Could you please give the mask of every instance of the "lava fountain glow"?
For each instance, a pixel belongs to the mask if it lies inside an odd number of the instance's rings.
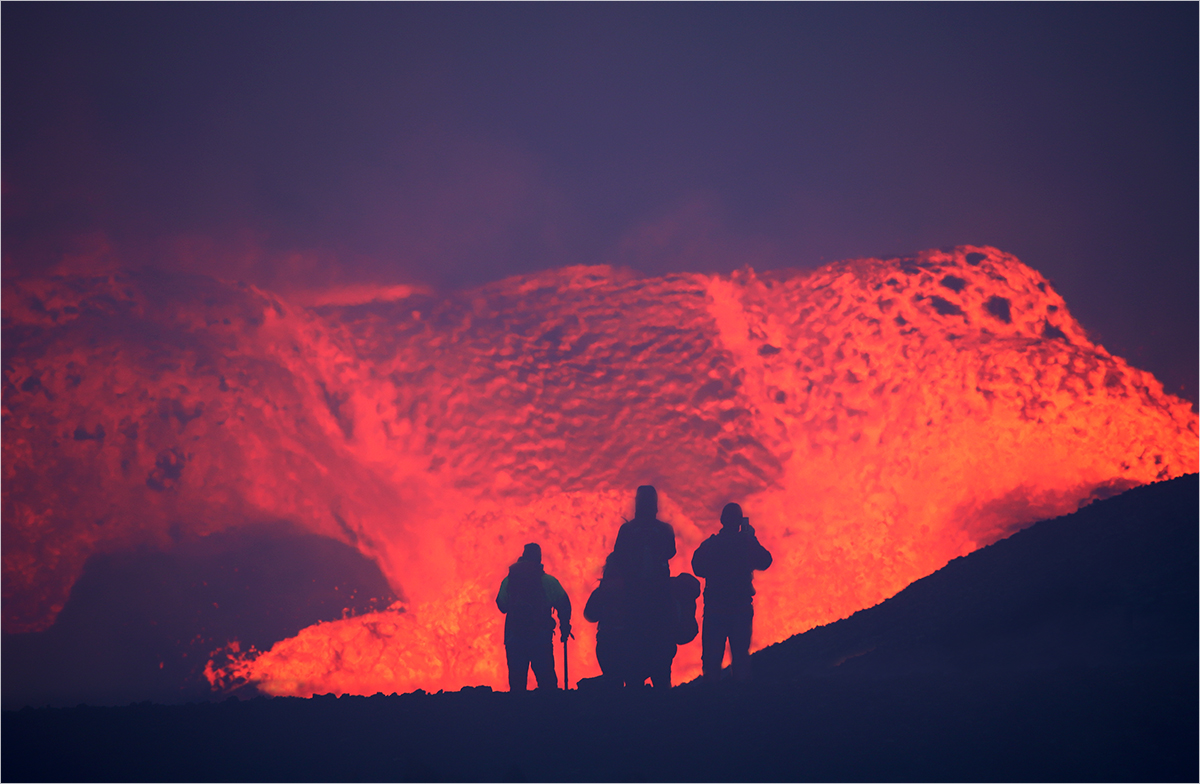
[[[353,545],[378,563],[402,600],[386,610],[311,626],[264,652],[228,648],[207,667],[215,686],[251,680],[266,694],[371,693],[505,684],[501,617],[492,601],[500,580],[527,540],[541,542],[547,564],[581,610],[639,484],[655,484],[679,544],[672,572],[684,571],[727,500],[740,501],[776,562],[758,578],[755,649],[874,604],[960,555],[1106,493],[1197,470],[1197,416],[1151,377],[1091,342],[1041,275],[993,248],[963,247],[892,260],[855,260],[806,271],[637,279],[605,267],[575,267],[510,279],[441,300],[409,290],[315,299],[305,308],[258,289],[201,278],[124,275],[6,281],[4,290],[3,579],[5,630],[32,631],[51,625],[90,554],[142,545],[163,546],[250,522],[282,519]],[[570,670],[575,678],[596,674],[593,627],[579,619]],[[698,674],[699,640],[679,650],[676,681]]]

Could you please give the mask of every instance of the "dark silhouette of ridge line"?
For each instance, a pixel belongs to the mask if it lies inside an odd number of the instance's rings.
[[[1200,569],[1200,530],[1197,526],[1197,473],[1136,488],[1091,504],[1071,514],[1041,522],[951,562],[878,605],[758,651],[753,657],[759,678],[778,681],[850,673],[874,676],[927,672],[1027,671],[1057,667],[1124,667],[1197,660]]]

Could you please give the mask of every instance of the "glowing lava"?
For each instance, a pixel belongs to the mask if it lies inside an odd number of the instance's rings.
[[[504,688],[502,617],[492,603],[500,580],[527,540],[541,542],[547,566],[582,608],[639,483],[658,486],[662,513],[678,532],[673,572],[690,570],[690,556],[729,499],[741,502],[776,564],[758,578],[755,649],[877,603],[951,559],[1102,494],[1197,470],[1197,417],[1150,376],[1091,342],[1041,275],[993,248],[964,247],[893,260],[855,260],[808,271],[634,279],[605,267],[569,268],[504,281],[440,301],[420,293],[311,298],[312,308],[287,303],[266,292],[207,279],[134,276],[6,281],[3,456],[4,620],[6,631],[35,631],[51,624],[89,554],[147,543],[160,546],[247,522],[285,519],[354,545],[379,563],[403,601],[388,610],[313,626],[261,653],[238,651],[208,673],[216,685],[247,679],[269,694],[404,692],[483,684]],[[572,679],[595,674],[592,626],[580,621],[572,654]],[[676,658],[676,681],[699,672],[699,640]]]

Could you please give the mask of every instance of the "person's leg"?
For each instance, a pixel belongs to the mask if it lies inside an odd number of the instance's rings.
[[[670,641],[665,641],[649,675],[654,689],[671,689],[671,667],[678,647]]]
[[[527,642],[514,638],[505,642],[510,692],[523,692],[527,690],[528,673],[530,666],[530,661]]]
[[[631,627],[626,650],[626,682],[628,686],[642,686],[651,675],[654,668],[654,648],[655,638],[654,629],[647,626],[643,617],[641,625]]]
[[[752,634],[753,607],[749,605],[731,616],[728,631],[731,656],[731,665],[735,679],[740,681],[749,680],[751,676],[751,665],[749,651]]]
[[[720,674],[727,636],[726,625],[722,614],[706,611],[703,617],[702,632],[702,671],[706,680],[715,680]]]
[[[608,683],[616,683],[620,678],[619,674],[618,653],[616,649],[616,634],[608,629],[602,628],[597,631],[596,642],[596,657],[604,678]]]
[[[597,634],[597,660],[607,681],[613,686],[624,686],[629,677],[630,659],[627,628],[619,627],[614,628],[610,626],[600,630]]]
[[[530,652],[530,662],[536,678],[538,689],[558,689],[553,652],[553,634],[549,634],[531,641]]]

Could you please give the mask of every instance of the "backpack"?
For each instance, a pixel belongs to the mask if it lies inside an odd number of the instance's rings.
[[[673,543],[673,533],[668,525],[656,519],[639,521],[635,519],[624,523],[619,530],[617,540],[610,558],[614,558],[614,565],[629,583],[652,584],[669,577],[668,561],[660,551],[662,544],[669,538]]]
[[[554,628],[554,621],[550,614],[551,605],[542,581],[543,569],[540,564],[519,561],[509,568],[508,591],[509,606],[508,613],[509,622],[522,629],[534,630],[545,627]]]
[[[701,592],[700,580],[688,573],[682,573],[671,578],[671,591],[678,610],[678,620],[674,635],[674,642],[678,645],[688,644],[699,634],[699,627],[696,617],[696,601]]]

